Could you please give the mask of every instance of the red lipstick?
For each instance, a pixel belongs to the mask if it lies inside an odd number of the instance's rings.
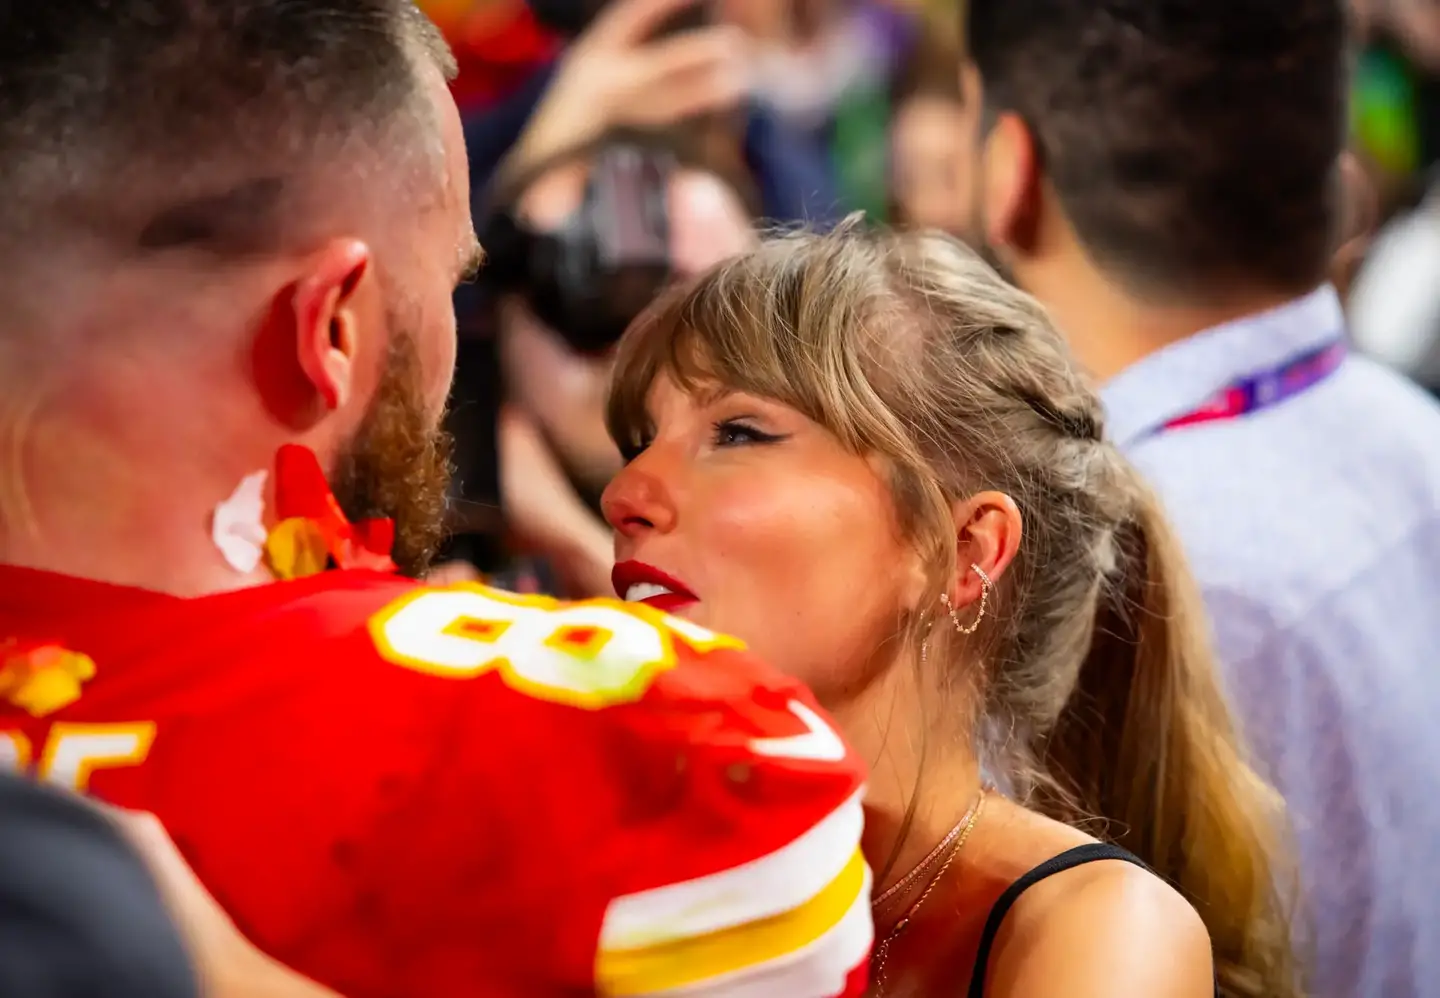
[[[623,600],[640,602],[665,612],[672,612],[698,602],[699,598],[682,582],[654,567],[641,562],[631,560],[617,563],[612,572],[612,585],[617,595]]]

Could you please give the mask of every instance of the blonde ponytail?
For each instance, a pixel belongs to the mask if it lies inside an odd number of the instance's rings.
[[[1247,764],[1221,687],[1207,635],[1205,610],[1178,543],[1153,493],[1126,468],[1133,513],[1116,532],[1117,571],[1099,593],[1092,640],[1072,693],[1042,748],[1044,768],[1060,789],[1041,805],[1063,820],[1101,819],[1100,835],[1134,853],[1185,895],[1203,917],[1211,937],[1222,994],[1253,998],[1289,998],[1299,994],[1292,948],[1288,876],[1275,868],[1284,811],[1277,796]]]

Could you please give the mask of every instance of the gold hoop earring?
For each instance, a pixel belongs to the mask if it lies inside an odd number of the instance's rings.
[[[989,597],[993,584],[987,573],[977,564],[972,564],[971,569],[982,579],[982,588],[977,615],[971,624],[967,625],[962,624],[957,609],[953,606],[948,593],[941,593],[940,598],[941,603],[947,610],[953,625],[958,633],[965,635],[973,634],[979,627],[987,611]]]

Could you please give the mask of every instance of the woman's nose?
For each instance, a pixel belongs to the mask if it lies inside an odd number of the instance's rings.
[[[604,516],[613,529],[623,536],[636,537],[650,531],[667,532],[673,528],[677,516],[672,494],[661,474],[661,461],[650,451],[646,451],[626,465],[607,486],[602,495],[601,508]]]

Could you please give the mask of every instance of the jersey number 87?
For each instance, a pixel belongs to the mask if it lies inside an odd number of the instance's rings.
[[[395,664],[445,678],[471,679],[495,670],[508,687],[532,697],[585,709],[599,709],[640,699],[657,674],[676,665],[676,640],[701,653],[722,648],[743,649],[743,643],[649,608],[602,601],[566,604],[543,597],[519,596],[471,586],[437,590],[421,590],[396,602],[372,619],[370,633],[382,656]]]

